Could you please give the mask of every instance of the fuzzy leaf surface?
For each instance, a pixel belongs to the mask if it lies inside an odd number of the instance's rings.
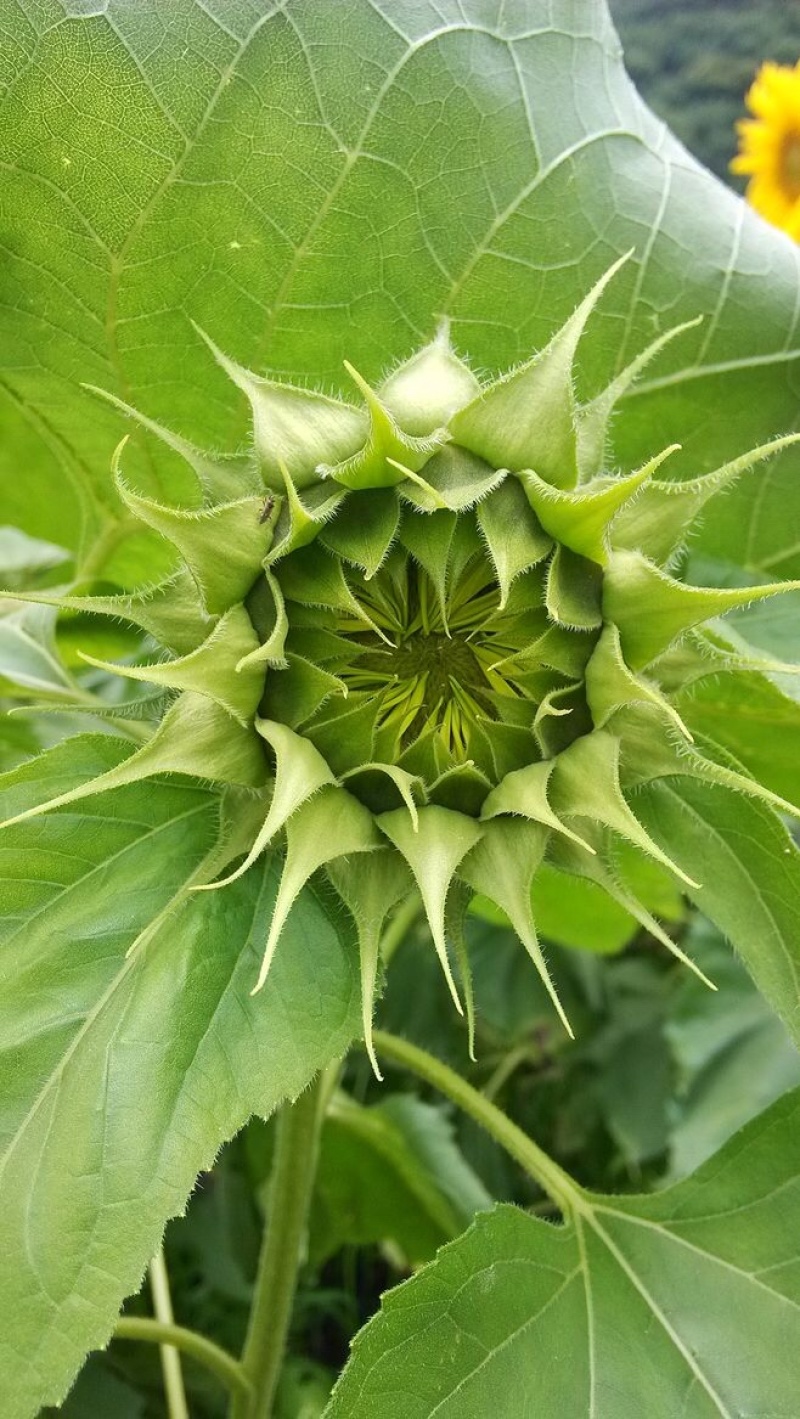
[[[124,1296],[136,1289],[169,1217],[181,1211],[198,1172],[211,1165],[219,1148],[254,1112],[266,1116],[287,1096],[296,1096],[319,1067],[344,1049],[355,1031],[358,994],[346,927],[312,891],[304,896],[287,927],[267,990],[250,998],[275,896],[276,877],[267,861],[224,892],[185,894],[185,887],[216,839],[219,806],[214,794],[181,778],[124,787],[7,831],[0,847],[5,913],[0,951],[0,1245],[4,1278],[0,1301],[0,1368],[7,1419],[25,1419],[62,1398],[87,1349],[105,1344]],[[41,798],[42,782],[67,786],[120,760],[120,741],[93,737],[70,741],[6,776],[4,802],[15,808]],[[142,932],[148,933],[129,957],[127,950]]]
[[[800,1043],[800,852],[780,818],[771,809],[726,789],[683,777],[655,782],[635,795],[636,811],[655,838],[687,872],[701,860],[703,867],[700,889],[686,889],[693,901],[733,944],[765,999],[785,1022],[795,1043]]]
[[[614,1197],[576,1193],[574,1220],[557,1227],[504,1205],[478,1217],[471,1230],[441,1251],[435,1261],[385,1299],[381,1313],[362,1331],[325,1415],[328,1419],[455,1419],[487,1414],[508,1419],[530,1414],[592,1415],[592,1419],[676,1419],[730,1419],[747,1414],[793,1419],[800,1404],[800,1380],[790,1359],[800,1344],[800,1279],[796,1233],[789,1225],[800,1201],[800,1091],[794,1090],[738,1134],[695,1175],[652,1196]]]
[[[731,754],[760,782],[794,803],[800,804],[800,761],[797,754],[800,741],[800,702],[782,691],[766,677],[752,673],[723,676],[694,688],[681,704],[693,731],[699,732]],[[794,688],[800,687],[800,676],[795,681]]]

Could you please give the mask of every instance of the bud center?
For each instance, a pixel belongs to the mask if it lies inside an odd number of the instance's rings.
[[[406,562],[401,595],[396,576],[389,572],[352,587],[360,604],[376,629],[370,630],[350,619],[340,622],[339,631],[349,636],[355,652],[350,665],[339,673],[350,691],[369,692],[379,699],[378,727],[392,729],[401,748],[408,747],[427,727],[435,725],[451,759],[456,763],[469,757],[471,736],[477,724],[502,718],[499,700],[517,700],[520,692],[498,663],[509,654],[500,631],[504,618],[498,615],[499,590],[487,566],[460,595],[447,594],[443,600],[425,571],[410,561]]]
[[[470,645],[460,638],[438,633],[413,635],[400,644],[392,660],[393,670],[399,680],[408,679],[423,675],[427,677],[426,699],[435,703],[447,701],[453,697],[455,684],[475,690],[488,689],[488,682]]]
[[[537,563],[517,574],[504,596],[471,511],[451,523],[405,510],[400,532],[378,569],[369,574],[324,545],[300,548],[275,566],[282,597],[280,610],[274,600],[259,633],[266,643],[285,616],[285,664],[268,673],[260,712],[267,718],[279,720],[308,736],[337,774],[354,773],[364,764],[394,764],[432,783],[452,768],[469,764],[489,782],[552,753],[585,730],[582,676],[593,638],[553,622],[546,605],[546,567]]]

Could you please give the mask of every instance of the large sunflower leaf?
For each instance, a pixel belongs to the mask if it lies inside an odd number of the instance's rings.
[[[724,675],[692,687],[677,702],[691,729],[733,756],[754,778],[791,802],[800,804],[800,701],[783,693],[771,680],[760,674],[741,672],[735,675]],[[785,679],[794,690],[800,689],[800,676]]]
[[[665,1028],[674,1067],[675,1099],[669,1138],[670,1181],[692,1172],[723,1145],[729,1137],[786,1091],[800,1085],[800,1051],[793,1045],[783,1024],[763,999],[744,967],[712,924],[699,916],[691,923],[683,944],[719,989],[711,993],[695,975],[684,971],[673,996]]]
[[[218,1149],[253,1113],[268,1115],[284,1097],[297,1095],[320,1066],[343,1051],[355,1031],[358,992],[346,928],[326,903],[309,891],[291,914],[267,989],[251,999],[277,884],[270,866],[259,866],[223,892],[186,893],[185,889],[216,840],[220,804],[211,792],[175,777],[136,785],[82,801],[79,813],[63,810],[7,831],[0,848],[5,909],[0,957],[0,1251],[4,1262],[0,1295],[0,1370],[6,1419],[26,1419],[62,1397],[86,1350],[106,1343],[123,1298],[137,1287],[169,1217],[182,1210],[199,1170],[210,1166]],[[117,762],[125,750],[118,740],[95,737],[70,741],[6,776],[4,800],[17,809],[42,798],[42,782],[66,787]]]
[[[732,942],[766,1000],[786,1024],[796,1043],[800,1044],[800,852],[780,818],[772,810],[726,788],[683,777],[656,781],[636,793],[635,810],[656,840],[684,870],[700,872],[701,887],[686,889],[697,906]]]
[[[482,368],[504,368],[542,346],[616,255],[634,246],[635,257],[604,298],[582,375],[588,393],[668,326],[703,313],[706,320],[662,352],[617,424],[619,454],[632,467],[674,439],[684,443],[683,468],[695,473],[796,423],[800,382],[796,333],[799,289],[797,249],[693,161],[642,103],[624,72],[620,47],[602,0],[543,6],[516,0],[357,0],[345,7],[300,0],[254,6],[251,0],[177,0],[159,9],[112,0],[0,0],[5,90],[0,118],[5,260],[0,305],[3,371],[2,516],[36,534],[75,546],[120,577],[141,574],[152,551],[120,520],[107,475],[111,448],[130,423],[78,387],[81,380],[104,387],[205,446],[233,448],[245,435],[245,403],[216,366],[190,323],[193,318],[230,354],[251,367],[342,386],[344,356],[371,380],[430,336],[440,315],[451,316],[456,343]],[[797,509],[796,452],[750,478],[725,504],[715,554],[785,575],[800,557],[787,506]],[[152,441],[136,472],[157,497],[192,493],[189,470]]]
[[[654,1196],[615,1197],[586,1194],[575,1188],[571,1223],[556,1227],[505,1205],[479,1217],[467,1233],[441,1250],[436,1261],[384,1299],[382,1312],[363,1329],[325,1415],[328,1419],[458,1419],[481,1415],[518,1419],[521,1414],[583,1416],[601,1419],[729,1419],[747,1414],[792,1419],[800,1410],[800,1380],[793,1359],[800,1346],[800,1279],[797,1234],[789,1224],[800,1202],[800,1094],[796,1089],[751,1123],[693,1176]]]

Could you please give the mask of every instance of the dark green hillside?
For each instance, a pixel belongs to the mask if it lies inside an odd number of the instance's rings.
[[[722,0],[610,0],[612,13],[623,43],[628,70],[646,100],[700,160],[722,177],[741,186],[740,179],[731,179],[726,168],[737,145],[733,125],[743,113],[743,97],[759,64],[766,59],[793,65],[800,57],[800,0]]]

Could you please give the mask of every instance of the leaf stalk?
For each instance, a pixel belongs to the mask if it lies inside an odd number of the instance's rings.
[[[240,1393],[247,1399],[251,1393],[251,1386],[239,1362],[223,1348],[199,1333],[179,1325],[147,1317],[132,1316],[120,1318],[114,1330],[113,1339],[148,1342],[168,1346],[180,1350],[201,1364],[218,1378],[230,1391]]]
[[[186,1397],[179,1349],[167,1343],[160,1342],[160,1352],[165,1394],[169,1419],[190,1419]],[[150,1263],[149,1275],[155,1313],[158,1321],[167,1326],[173,1325],[174,1321],[168,1275],[163,1248],[161,1246]]]
[[[485,1129],[552,1199],[565,1214],[571,1214],[580,1197],[579,1185],[494,1104],[441,1061],[421,1048],[386,1032],[375,1030],[373,1036],[375,1050],[378,1054],[408,1069],[441,1092]]]

